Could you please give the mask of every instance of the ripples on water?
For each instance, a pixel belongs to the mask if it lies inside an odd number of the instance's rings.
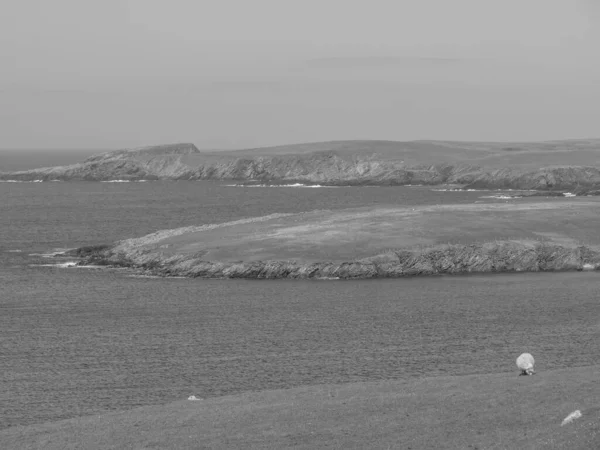
[[[154,182],[150,183],[10,183],[0,185],[0,428],[183,399],[192,394],[203,397],[310,384],[471,373],[512,371],[516,355],[527,350],[536,356],[537,370],[591,364],[598,353],[600,303],[596,298],[598,275],[586,273],[482,276],[360,281],[264,281],[131,278],[126,272],[29,266],[49,263],[49,259],[29,254],[89,244],[105,243],[166,228],[225,221],[273,213],[387,204],[475,202],[482,194],[431,192],[428,188],[248,189],[193,182]]]

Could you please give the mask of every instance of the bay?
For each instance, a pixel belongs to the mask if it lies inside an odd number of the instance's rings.
[[[441,193],[424,187],[354,188],[239,188],[211,182],[151,182],[143,183],[0,183],[0,429],[183,399],[191,395],[208,397],[304,385],[475,373],[511,372],[517,355],[526,350],[535,355],[538,370],[594,364],[599,350],[600,304],[597,300],[598,275],[591,273],[494,275],[358,281],[206,280],[134,278],[121,271],[40,267],[53,260],[34,255],[77,246],[107,243],[168,228],[226,221],[274,213],[380,205],[471,203],[482,197],[480,192]]]

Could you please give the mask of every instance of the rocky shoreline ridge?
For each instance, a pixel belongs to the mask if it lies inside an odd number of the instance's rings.
[[[233,151],[201,151],[192,144],[175,144],[114,151],[93,156],[80,163],[67,166],[52,167],[0,174],[0,181],[134,181],[167,180],[227,180],[251,184],[300,184],[330,186],[349,186],[456,185],[460,189],[475,189],[541,191],[560,194],[566,192],[578,195],[600,195],[600,140],[580,140],[517,144],[444,142],[430,141],[399,142],[389,141],[341,141]]]
[[[163,277],[268,279],[364,279],[443,275],[531,272],[544,272],[600,270],[600,251],[585,246],[569,247],[551,243],[512,241],[507,240],[480,244],[458,245],[441,245],[423,249],[399,250],[389,251],[372,257],[346,262],[314,262],[282,261],[276,260],[260,261],[216,262],[203,260],[201,255],[178,254],[165,257],[160,250],[124,251],[122,244],[83,247],[66,252],[61,255],[80,258],[78,265],[86,266],[90,265],[129,268],[142,274]]]

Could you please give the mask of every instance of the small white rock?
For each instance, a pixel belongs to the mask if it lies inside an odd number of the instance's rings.
[[[197,401],[202,399],[195,397],[197,396],[193,395],[189,397],[188,396],[188,400],[193,401]]]
[[[561,426],[563,426],[583,416],[580,410],[577,410],[571,413],[562,421]]]
[[[523,374],[530,375],[534,374],[534,367],[535,361],[532,355],[528,353],[523,353],[517,358],[516,362],[517,366]]]

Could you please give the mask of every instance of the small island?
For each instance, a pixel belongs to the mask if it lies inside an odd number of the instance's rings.
[[[81,265],[129,267],[150,275],[173,277],[275,279],[280,278],[303,279],[337,279],[382,278],[446,274],[594,270],[600,266],[600,240],[595,219],[600,211],[600,202],[581,199],[574,201],[564,199],[543,202],[528,200],[522,203],[485,203],[404,207],[381,207],[318,211],[293,214],[275,214],[223,223],[159,231],[143,237],[125,240],[114,244],[80,248],[67,252],[67,256],[81,258]]]

